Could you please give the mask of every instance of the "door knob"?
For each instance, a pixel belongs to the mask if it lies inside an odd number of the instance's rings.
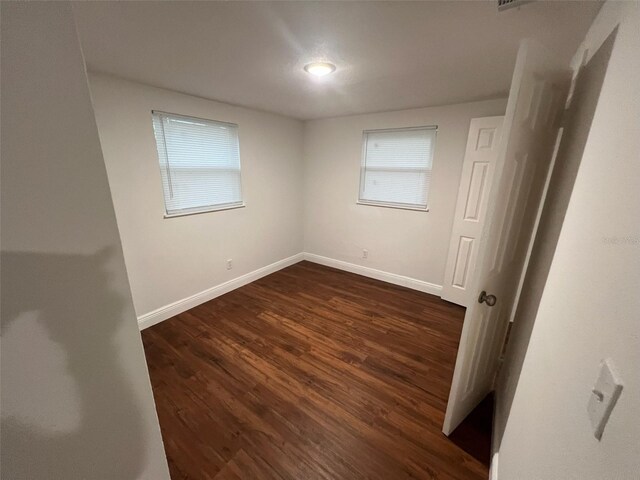
[[[489,306],[494,306],[497,300],[496,296],[488,294],[487,293],[487,292],[483,290],[480,295],[478,299],[479,304],[480,303],[485,303]]]

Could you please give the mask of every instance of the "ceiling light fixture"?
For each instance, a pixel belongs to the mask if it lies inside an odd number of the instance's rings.
[[[336,70],[336,66],[330,63],[326,62],[313,62],[315,63],[310,63],[304,66],[304,70],[309,73],[315,76],[320,77],[324,76],[333,72]]]

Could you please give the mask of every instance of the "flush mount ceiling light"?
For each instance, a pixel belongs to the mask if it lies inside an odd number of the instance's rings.
[[[336,66],[330,63],[326,62],[314,62],[308,64],[304,66],[304,70],[309,73],[315,76],[320,77],[324,76],[333,72],[336,70]]]

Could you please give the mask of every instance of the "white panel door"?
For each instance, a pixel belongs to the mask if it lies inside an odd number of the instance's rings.
[[[458,196],[441,298],[466,307],[474,294],[470,287],[475,270],[480,235],[484,224],[488,199],[488,191],[492,183],[502,125],[504,116],[496,116],[472,119],[471,121]]]
[[[477,298],[467,309],[443,429],[449,435],[471,410],[491,391],[518,284],[524,265],[528,243],[532,235],[548,169],[553,152],[570,77],[569,67],[556,61],[553,55],[535,42],[527,40],[522,43],[517,57],[494,170],[494,180],[488,192],[487,215],[478,246],[477,266],[471,287]]]

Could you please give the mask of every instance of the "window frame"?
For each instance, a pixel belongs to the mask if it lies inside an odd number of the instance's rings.
[[[204,118],[190,115],[180,114],[155,109],[151,110],[152,128],[157,157],[157,163],[161,178],[161,184],[162,200],[164,207],[164,213],[163,218],[167,219],[172,218],[201,214],[219,211],[231,210],[246,207],[244,196],[242,176],[242,165],[240,149],[240,129],[238,124],[230,122]],[[154,123],[154,115],[167,116],[178,118],[183,118],[187,120],[213,123],[231,127],[237,129],[239,177],[240,198],[240,202],[210,205],[199,207],[194,207],[169,213],[165,197],[164,184],[162,169],[163,169],[157,142]],[[162,136],[164,144],[164,150],[167,151],[166,142],[166,138],[163,131]],[[167,156],[167,165],[169,166],[168,153]],[[170,178],[170,170],[168,175]]]
[[[376,129],[367,129],[362,131],[362,149],[360,167],[358,197],[356,204],[361,205],[388,208],[407,210],[422,212],[429,212],[429,197],[426,198],[427,203],[424,207],[417,205],[393,202],[384,202],[364,199],[362,198],[364,181],[367,169],[366,164],[367,144],[368,134],[373,133],[402,132],[420,130],[427,130],[434,131],[434,141],[432,149],[432,166],[431,171],[433,171],[433,160],[435,157],[435,148],[437,140],[438,125],[421,125],[423,126],[400,127]],[[395,169],[389,168],[390,171],[399,171]]]

